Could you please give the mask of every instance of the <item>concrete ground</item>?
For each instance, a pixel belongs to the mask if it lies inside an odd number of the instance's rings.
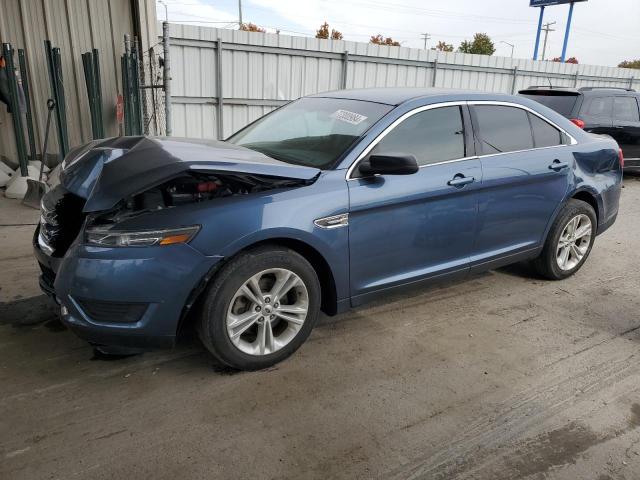
[[[626,177],[619,219],[613,228],[597,240],[589,261],[575,277],[561,282],[541,281],[519,266],[486,273],[463,282],[388,299],[335,318],[325,318],[302,349],[289,360],[266,372],[236,373],[216,367],[194,338],[183,339],[177,349],[110,361],[93,357],[92,349],[58,323],[55,310],[37,290],[37,269],[28,245],[38,213],[3,199],[0,204],[0,399],[0,479],[256,478],[513,479],[639,479],[640,471],[640,177]]]

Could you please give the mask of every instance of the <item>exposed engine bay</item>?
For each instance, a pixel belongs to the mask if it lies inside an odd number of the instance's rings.
[[[310,182],[298,180],[245,174],[225,174],[221,175],[201,172],[192,172],[170,180],[124,200],[118,203],[114,209],[96,216],[91,220],[92,225],[106,225],[114,223],[142,214],[168,208],[178,207],[183,205],[209,201],[215,199],[238,195],[243,195],[281,188],[288,188],[304,185]]]

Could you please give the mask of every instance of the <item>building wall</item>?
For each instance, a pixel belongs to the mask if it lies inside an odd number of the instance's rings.
[[[170,28],[173,114],[173,133],[177,136],[217,138],[221,119],[223,139],[248,123],[290,100],[314,93],[343,88],[386,87],[437,87],[470,89],[494,92],[513,93],[532,84],[549,84],[572,87],[593,86],[627,87],[640,84],[637,71],[600,66],[563,64],[502,57],[428,51],[413,48],[380,46],[367,43],[319,39],[172,24]],[[219,59],[219,39],[222,52]],[[223,99],[221,108],[218,97]]]
[[[134,35],[134,13],[139,11],[138,20],[143,48],[148,48],[150,41],[157,38],[154,0],[2,0],[0,15],[0,42],[10,42],[15,49],[24,48],[26,52],[31,90],[37,151],[41,149],[46,119],[46,102],[51,96],[44,46],[44,39],[50,39],[53,46],[61,49],[69,140],[71,148],[91,139],[91,124],[81,54],[95,48],[100,52],[104,122],[107,135],[116,135],[118,131],[115,115],[116,94],[121,93],[120,57],[124,51],[123,40],[124,33]],[[0,105],[0,154],[16,162],[15,142],[10,115],[6,113],[5,105]],[[58,152],[55,122],[52,121],[48,152],[53,153]]]

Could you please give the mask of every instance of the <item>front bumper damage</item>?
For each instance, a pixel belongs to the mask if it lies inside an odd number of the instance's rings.
[[[49,256],[38,246],[36,230],[33,247],[42,272],[40,276],[40,285],[43,291],[55,300],[60,307],[62,322],[78,336],[96,346],[144,349],[173,347],[180,320],[186,315],[185,305],[190,306],[194,292],[198,292],[202,282],[223,257],[205,256],[187,244],[164,247],[138,248],[113,248],[91,247],[75,242],[62,258]]]

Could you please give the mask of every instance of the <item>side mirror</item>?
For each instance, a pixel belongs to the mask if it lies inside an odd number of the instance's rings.
[[[365,176],[378,175],[407,175],[416,173],[419,169],[415,156],[407,154],[375,154],[362,161],[359,165],[359,172]]]

